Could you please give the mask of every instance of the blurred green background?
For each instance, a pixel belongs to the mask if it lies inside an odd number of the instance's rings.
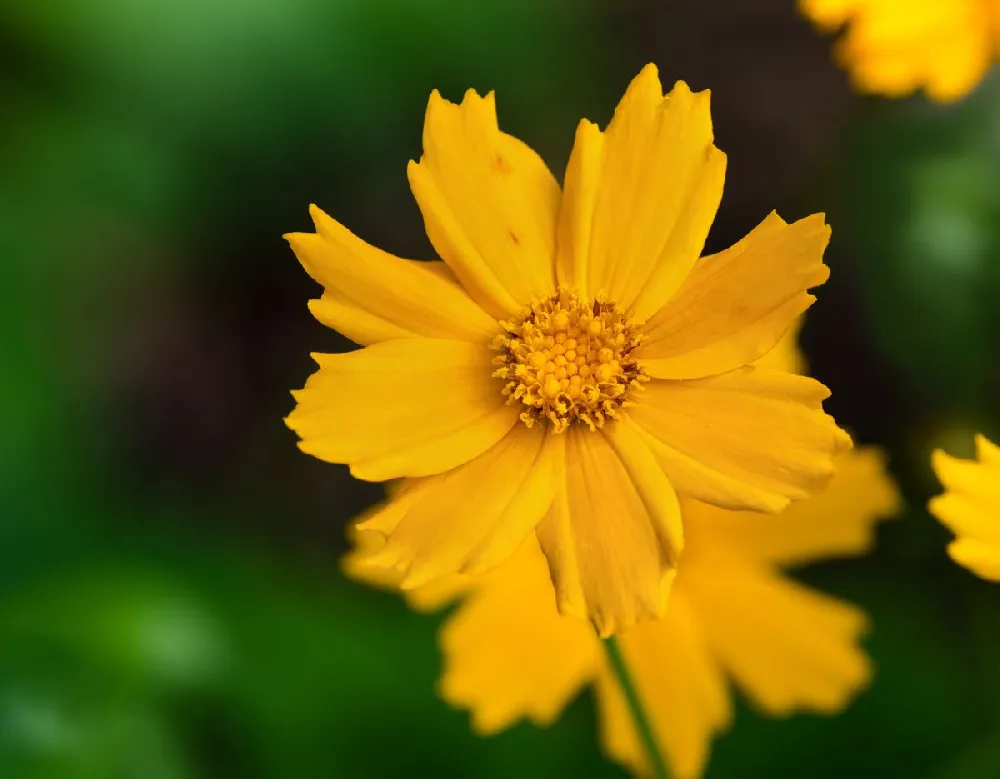
[[[490,740],[471,736],[464,716],[435,698],[437,619],[410,614],[397,598],[347,582],[337,570],[346,519],[379,497],[379,490],[299,453],[281,421],[312,365],[308,352],[343,350],[349,344],[310,319],[305,302],[317,292],[279,236],[310,227],[306,206],[314,201],[371,242],[402,256],[432,257],[404,177],[406,160],[419,155],[423,106],[432,87],[457,100],[467,87],[497,90],[502,127],[535,146],[560,176],[580,116],[605,123],[629,79],[649,60],[659,64],[663,79],[712,89],[717,144],[730,155],[728,186],[708,249],[729,245],[776,207],[788,219],[826,210],[835,230],[828,258],[834,274],[803,331],[812,371],[835,391],[828,408],[864,443],[884,444],[909,506],[901,520],[882,527],[878,552],[867,559],[810,567],[802,578],[862,604],[875,618],[868,646],[878,667],[876,683],[841,717],[767,720],[743,706],[733,731],[717,741],[708,777],[911,777],[993,779],[1000,775],[1000,588],[975,579],[944,557],[947,534],[926,516],[924,501],[937,489],[926,462],[933,445],[970,453],[972,431],[1000,432],[1000,79],[987,80],[971,98],[951,107],[852,97],[823,40],[795,13],[794,0],[6,0],[0,11],[0,778],[137,779],[340,777],[623,777],[595,748],[593,702],[587,693],[547,732],[524,725]]]

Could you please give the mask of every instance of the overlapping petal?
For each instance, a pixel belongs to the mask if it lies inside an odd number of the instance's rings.
[[[559,225],[558,269],[561,281],[592,297],[603,293],[623,308],[634,307],[636,321],[643,322],[662,306],[685,279],[700,254],[721,198],[725,171],[725,156],[714,146],[708,92],[694,93],[681,81],[664,97],[655,65],[647,65],[631,83],[604,135],[591,122],[581,122],[568,166]]]
[[[850,439],[820,407],[828,393],[825,387],[812,379],[754,366],[713,377],[689,381],[652,381],[645,386],[639,402],[629,409],[626,424],[636,427],[679,492],[725,508],[778,512],[793,499],[806,498],[824,486],[834,472],[832,456],[851,447]]]
[[[439,687],[442,697],[453,705],[471,710],[474,729],[485,734],[507,728],[522,717],[544,726],[556,718],[569,700],[594,678],[601,660],[601,649],[591,625],[584,621],[558,615],[545,561],[534,538],[530,538],[508,563],[485,577],[441,630],[440,639],[445,664]]]
[[[664,619],[641,624],[621,635],[620,646],[657,741],[666,756],[673,775],[681,779],[701,776],[706,764],[712,737],[730,724],[732,708],[725,678],[719,665],[710,653],[703,637],[697,605],[677,586]],[[602,744],[609,756],[630,768],[637,776],[651,775],[645,752],[636,732],[632,713],[628,709],[618,682],[605,664],[597,682],[601,719]]]
[[[516,425],[497,444],[473,460],[448,472],[419,479],[410,479],[386,506],[358,526],[360,531],[377,531],[385,536],[385,544],[366,559],[369,566],[393,569],[401,574],[400,588],[416,588],[456,574],[474,574],[483,572],[505,561],[518,549],[552,503],[561,467],[563,437],[546,435],[540,430]]]
[[[352,548],[341,558],[341,569],[346,576],[371,586],[392,591],[398,590],[404,577],[403,573],[394,568],[377,565],[377,554],[385,545],[385,537],[381,532],[359,530],[358,526],[385,509],[386,504],[382,503],[365,512],[349,525],[347,535]],[[447,606],[469,590],[476,578],[463,573],[436,579],[424,586],[403,590],[402,593],[410,607],[419,612],[433,612]]]
[[[378,481],[407,476],[425,476],[455,468],[491,448],[517,423],[517,410],[506,405],[492,376],[492,352],[486,347],[461,341],[417,338],[386,341],[347,354],[313,355],[320,367],[294,395],[297,406],[285,421],[300,437],[300,449],[328,462],[350,464],[352,473],[359,478]]]
[[[949,554],[960,564],[986,579],[1000,582],[1000,449],[982,436],[976,436],[977,461],[956,459],[939,450],[934,453],[932,466],[947,492],[930,500],[930,509],[942,523],[956,534],[957,538],[949,547]]]
[[[495,335],[499,326],[468,295],[453,277],[440,272],[441,263],[419,262],[398,258],[366,243],[313,205],[310,209],[317,233],[292,233],[286,237],[306,271],[325,288],[323,298],[311,302],[310,309],[319,320],[363,346],[397,338],[420,337],[468,340],[488,344]]]
[[[647,322],[638,355],[645,370],[652,376],[669,379],[693,379],[724,373],[751,363],[773,348],[815,298],[805,290],[823,283],[830,273],[821,260],[831,233],[822,215],[814,215],[789,225],[773,212],[751,233],[728,250],[701,259],[673,298]]]
[[[772,563],[746,553],[739,543],[720,548],[709,515],[720,510],[703,506],[685,513],[695,556],[684,555],[665,616],[660,619],[642,622],[621,632],[618,640],[641,701],[673,772],[680,779],[701,776],[713,736],[728,727],[732,714],[726,677],[732,677],[765,712],[781,715],[803,709],[832,714],[868,683],[871,668],[858,642],[868,622],[860,610],[790,581],[776,571]],[[469,593],[441,633],[445,667],[440,691],[451,704],[468,709],[479,732],[494,732],[526,717],[544,725],[552,720],[582,685],[595,682],[599,698],[603,746],[609,755],[641,776],[649,774],[645,756],[617,683],[606,664],[597,636],[585,621],[559,615],[537,546],[530,540],[509,563],[472,580]],[[762,527],[773,518],[757,518]]]
[[[562,286],[578,290],[583,297],[595,295],[589,289],[588,277],[590,244],[593,218],[605,155],[605,137],[597,125],[584,119],[578,125],[574,144],[565,174],[564,189],[558,217],[556,263],[557,280]]]
[[[973,537],[960,537],[947,546],[949,555],[958,563],[984,579],[995,582],[1000,581],[1000,547],[990,542],[985,542]]]
[[[703,504],[691,504],[684,507],[686,521],[697,521],[699,531],[698,538],[704,546],[727,548],[748,559],[779,565],[798,565],[823,557],[864,554],[873,547],[875,526],[878,522],[894,515],[900,508],[899,492],[886,472],[883,453],[875,447],[862,447],[835,459],[836,475],[825,490],[810,499],[792,504],[779,515],[765,518],[753,513],[727,511]]]
[[[798,335],[804,318],[800,317],[777,344],[754,364],[758,367],[800,374],[807,374],[808,372],[805,358],[798,346]]]
[[[561,613],[593,620],[601,635],[609,635],[638,621],[663,615],[676,561],[682,545],[679,509],[674,491],[647,448],[634,436],[611,440],[575,426],[559,437],[567,440],[562,480],[551,508],[536,530],[549,565]]]
[[[843,707],[848,699],[867,684],[871,674],[870,662],[856,642],[867,629],[867,617],[855,607],[802,586],[760,565],[751,565],[736,556],[720,559],[718,564],[684,571],[684,589],[698,605],[698,614],[711,651],[746,694],[766,712],[780,716],[802,708],[831,713]]]
[[[556,222],[560,197],[559,186],[541,159],[526,144],[499,131],[493,92],[483,97],[470,89],[459,106],[443,99],[435,90],[427,106],[423,137],[423,157],[407,167],[411,188],[423,215],[427,234],[437,251],[472,297],[495,318],[507,318],[535,299],[551,294],[555,287],[554,263]]]

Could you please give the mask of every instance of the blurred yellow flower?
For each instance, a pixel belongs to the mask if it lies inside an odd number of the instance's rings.
[[[956,459],[939,450],[934,452],[932,462],[935,472],[945,488],[945,493],[930,500],[930,510],[958,537],[948,546],[948,552],[954,560],[983,578],[993,581],[1000,581],[1000,449],[980,434],[976,438],[977,462]]]
[[[781,716],[800,709],[834,713],[868,682],[871,666],[856,641],[866,628],[866,616],[854,607],[803,586],[784,576],[779,569],[827,557],[860,554],[871,548],[874,523],[897,511],[899,499],[876,450],[865,447],[839,458],[837,475],[822,495],[794,505],[776,518],[723,510],[694,501],[683,501],[687,541],[665,617],[626,629],[618,640],[658,743],[676,777],[699,777],[705,766],[712,737],[728,726],[731,716],[730,679],[765,713]],[[580,688],[594,683],[599,699],[603,743],[607,754],[641,776],[651,774],[628,708],[596,634],[586,622],[559,615],[539,543],[530,538],[510,562],[481,577],[457,577],[406,593],[411,605],[424,611],[461,597],[462,603],[440,632],[445,664],[439,691],[451,704],[471,710],[474,728],[481,733],[499,732],[524,717],[543,725],[552,722]],[[399,576],[371,564],[382,541],[374,534],[355,531],[356,550],[344,559],[350,576],[392,588]],[[767,358],[770,363],[802,364],[789,337]]]
[[[901,96],[922,87],[933,100],[948,101],[962,97],[977,85],[996,57],[1000,46],[1000,0],[799,0],[803,11],[822,28],[832,30],[847,24],[848,28],[836,45],[836,57],[849,71],[858,90]]]
[[[458,106],[432,93],[425,118],[422,159],[408,168],[411,187],[441,262],[406,261],[371,247],[315,207],[316,233],[286,236],[304,267],[325,289],[310,307],[316,317],[366,347],[348,354],[314,355],[321,368],[307,382],[287,423],[301,438],[301,449],[329,462],[349,464],[353,475],[370,481],[405,479],[395,498],[363,525],[385,536],[378,563],[399,572],[407,589],[458,573],[481,573],[505,561],[534,533],[547,560],[561,612],[594,620],[602,635],[662,613],[684,534],[675,490],[716,505],[774,512],[821,489],[833,473],[832,457],[851,441],[820,408],[829,391],[812,379],[750,365],[773,346],[814,299],[806,290],[828,278],[822,257],[830,232],[819,214],[789,225],[773,213],[739,243],[717,255],[698,259],[722,194],[726,157],[714,147],[708,93],[693,93],[681,82],[664,97],[655,67],[649,66],[631,83],[605,133],[585,119],[579,126],[562,190],[539,157],[528,146],[498,130],[493,94],[482,97],[470,90]]]

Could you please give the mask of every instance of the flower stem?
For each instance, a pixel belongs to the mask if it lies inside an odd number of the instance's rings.
[[[602,640],[610,665],[623,693],[632,717],[634,725],[651,768],[654,779],[670,779],[670,773],[656,740],[651,724],[639,698],[637,690],[616,637],[612,636]]]

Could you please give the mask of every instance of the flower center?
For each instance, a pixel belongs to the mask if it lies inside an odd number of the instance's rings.
[[[615,304],[598,299],[581,301],[573,291],[560,290],[554,296],[529,306],[516,320],[500,323],[505,332],[497,337],[493,346],[500,354],[493,361],[499,367],[492,375],[506,381],[502,391],[510,403],[520,402],[524,408],[519,418],[530,428],[536,421],[549,419],[555,432],[563,432],[573,420],[581,420],[592,430],[602,427],[607,418],[614,419],[632,391],[649,379],[632,354],[640,340],[626,313],[616,308]]]

